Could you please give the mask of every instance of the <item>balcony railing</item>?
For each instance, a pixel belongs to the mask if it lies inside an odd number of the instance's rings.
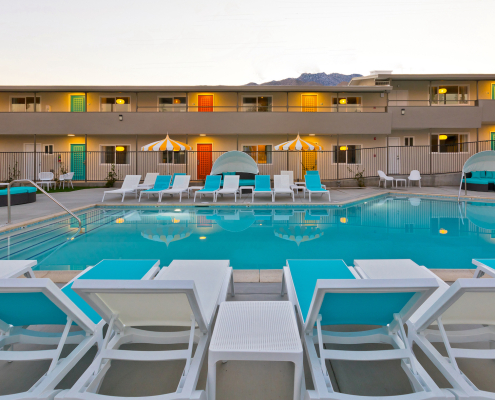
[[[304,152],[288,151],[248,152],[257,161],[260,173],[273,176],[284,170],[293,170],[295,180],[302,180],[307,170],[318,170],[323,180],[338,180],[354,178],[355,174],[362,171],[364,177],[376,177],[379,169],[391,175],[408,175],[411,170],[418,170],[422,175],[460,172],[466,160],[472,155],[478,152],[495,148],[495,141],[479,141],[440,146],[407,146],[363,148],[358,149],[348,146],[347,150]],[[86,152],[53,152],[53,154],[28,152],[0,152],[0,181],[7,181],[15,179],[33,179],[40,172],[53,172],[56,178],[66,171],[75,172],[74,180],[85,181],[105,181],[113,166],[118,176],[118,180],[122,180],[127,174],[138,174],[144,177],[146,173],[153,172],[168,175],[175,173],[188,173],[192,180],[203,180],[210,170],[203,165],[212,165],[224,151],[200,152],[195,151],[173,152],[173,156],[159,152],[126,151],[118,155],[100,151],[88,151]]]
[[[388,106],[393,107],[424,107],[433,106],[437,107],[448,106],[478,106],[478,100],[461,100],[463,99],[455,100],[436,100],[432,99],[418,100],[413,100],[403,99],[405,100],[390,99],[388,102]]]

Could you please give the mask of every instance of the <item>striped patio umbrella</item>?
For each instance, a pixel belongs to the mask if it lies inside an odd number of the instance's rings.
[[[153,230],[149,229],[141,233],[142,237],[146,239],[164,243],[168,246],[171,242],[181,240],[190,236],[192,232],[191,228],[171,226],[167,226],[163,228],[159,227]]]
[[[295,226],[285,227],[281,227],[277,228],[274,232],[275,236],[287,240],[295,242],[298,247],[300,243],[317,239],[324,235],[324,232],[319,229],[319,228],[303,226],[299,226]]]
[[[287,150],[291,151],[296,150],[296,151],[307,150],[322,150],[322,147],[318,145],[304,140],[300,138],[299,133],[296,138],[295,140],[285,142],[275,146],[275,150],[283,150],[287,151]]]
[[[168,133],[165,139],[148,144],[140,148],[143,151],[177,151],[192,150],[192,146],[181,142],[170,139]]]

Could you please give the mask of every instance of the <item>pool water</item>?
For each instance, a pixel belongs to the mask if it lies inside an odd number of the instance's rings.
[[[83,223],[84,233],[70,240],[77,230],[75,219],[60,218],[0,236],[0,259],[38,259],[37,269],[48,270],[83,269],[104,259],[160,259],[162,265],[167,265],[174,259],[229,259],[234,269],[281,269],[288,259],[342,259],[351,266],[355,259],[405,258],[430,268],[473,268],[472,258],[495,258],[495,204],[483,203],[461,203],[429,199],[398,197],[382,198],[345,207],[321,208],[258,208],[202,207],[125,209],[121,208],[92,208],[78,214]]]

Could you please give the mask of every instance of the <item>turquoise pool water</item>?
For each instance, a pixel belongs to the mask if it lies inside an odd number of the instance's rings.
[[[283,267],[286,259],[342,259],[351,266],[354,259],[409,258],[429,268],[473,268],[472,258],[495,258],[495,204],[479,203],[464,203],[405,197],[389,197],[364,202],[348,207],[320,208],[227,208],[203,207],[127,209],[117,208],[93,208],[80,213],[85,233],[70,241],[77,228],[76,221],[66,218],[50,221],[0,236],[0,259],[38,259],[38,270],[82,269],[103,259],[125,259],[140,258],[161,259],[161,265],[167,265],[174,259],[229,259],[235,269],[274,269]]]

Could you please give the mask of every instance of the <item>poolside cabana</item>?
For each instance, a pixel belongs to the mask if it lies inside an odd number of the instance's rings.
[[[258,174],[259,172],[258,166],[252,157],[246,153],[239,151],[230,151],[225,153],[218,157],[213,166],[211,171],[211,175],[217,175],[227,173],[243,173]]]
[[[471,172],[471,173],[479,171],[490,172],[495,171],[495,151],[490,150],[488,151],[483,151],[473,155],[466,161],[462,169],[460,185],[459,187],[458,200],[459,202],[463,181],[464,183],[465,195],[467,195],[467,185],[466,174]],[[488,185],[488,179],[487,182]]]

